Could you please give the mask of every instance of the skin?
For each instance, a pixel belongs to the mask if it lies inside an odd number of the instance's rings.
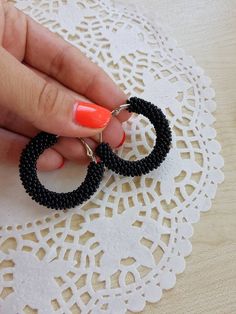
[[[105,107],[111,110],[126,102],[127,97],[114,83],[103,70],[86,58],[77,48],[73,47],[57,36],[41,26],[5,1],[0,0],[0,162],[17,164],[22,150],[32,137],[42,130],[60,135],[59,143],[42,154],[37,162],[39,170],[48,171],[58,169],[62,164],[64,160],[73,160],[81,163],[88,162],[84,147],[75,137],[84,137],[91,147],[95,148],[99,133],[103,131],[103,139],[113,147],[118,146],[122,139],[124,132],[121,124],[129,118],[128,112],[123,112],[118,116],[112,118],[105,129],[92,129],[77,125],[73,120],[73,105],[76,99],[87,100]]]

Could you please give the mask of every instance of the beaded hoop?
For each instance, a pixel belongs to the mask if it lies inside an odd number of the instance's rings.
[[[163,112],[157,107],[151,103],[139,98],[135,97],[131,97],[127,102],[127,104],[122,106],[113,112],[115,115],[124,109],[134,113],[141,114],[149,119],[153,125],[157,135],[156,141],[152,151],[149,155],[140,160],[134,161],[127,161],[117,156],[112,150],[108,144],[103,142],[97,147],[96,152],[97,156],[99,156],[104,163],[106,167],[118,174],[131,177],[138,176],[149,173],[151,171],[159,167],[169,152],[172,138],[171,132],[168,121],[165,116]]]
[[[80,205],[94,194],[98,188],[103,176],[105,168],[103,162],[97,162],[94,160],[90,162],[85,179],[79,187],[71,192],[63,193],[59,193],[51,191],[44,187],[38,179],[36,166],[37,160],[42,153],[48,148],[52,147],[58,140],[58,136],[44,132],[41,132],[31,140],[22,152],[20,160],[19,173],[20,171],[20,178],[26,191],[31,197],[34,200],[41,205],[54,209],[68,209]]]
[[[102,143],[97,146],[96,153],[102,161],[97,162],[92,151],[83,139],[81,139],[87,150],[87,155],[93,159],[88,167],[86,178],[79,187],[71,192],[61,193],[51,191],[44,187],[38,178],[36,164],[39,157],[46,149],[51,147],[58,142],[58,136],[44,132],[40,133],[31,140],[22,152],[20,160],[19,170],[22,183],[26,191],[36,202],[49,208],[60,209],[72,208],[81,204],[92,196],[96,191],[102,179],[104,172],[104,166],[112,170],[116,173],[126,176],[138,176],[146,174],[155,169],[163,162],[170,149],[172,136],[168,121],[162,111],[157,107],[149,102],[132,96],[127,102],[127,104],[121,106],[113,111],[113,115],[119,114],[120,111],[124,109],[134,113],[141,114],[148,118],[153,125],[157,134],[157,138],[152,152],[147,156],[140,160],[134,161],[126,161],[115,155],[108,143]]]

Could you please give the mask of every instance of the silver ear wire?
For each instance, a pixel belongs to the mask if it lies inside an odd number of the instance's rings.
[[[124,104],[120,106],[112,111],[112,115],[115,116],[116,116],[122,111],[128,108],[129,106],[129,104]]]
[[[83,138],[78,138],[82,143],[86,150],[87,155],[93,162],[97,163],[97,161],[94,153],[90,146],[89,146]]]
[[[86,150],[87,156],[93,161],[97,163],[96,157],[93,151],[89,145],[87,144],[83,138],[78,138],[82,143]],[[124,104],[120,106],[112,111],[112,115],[115,116],[116,116],[122,111],[128,108],[129,104]],[[100,145],[103,141],[103,136],[102,131],[99,135],[99,139]]]
[[[103,141],[103,135],[102,131],[99,135],[99,139],[100,145]]]

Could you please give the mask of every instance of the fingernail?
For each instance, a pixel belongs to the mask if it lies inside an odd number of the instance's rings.
[[[61,164],[58,168],[59,169],[63,168],[65,164],[65,161],[64,158]]]
[[[92,103],[88,103],[80,101],[75,102],[74,112],[74,116],[75,122],[82,126],[84,126],[90,128],[104,128],[109,122],[111,118],[111,112],[108,110],[98,105]]]
[[[117,148],[121,147],[124,143],[126,138],[126,134],[124,131],[122,139],[118,146],[115,147]]]

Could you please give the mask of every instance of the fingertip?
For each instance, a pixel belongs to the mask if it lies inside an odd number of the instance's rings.
[[[40,171],[46,172],[47,171],[51,171],[55,170],[60,169],[64,166],[65,161],[64,159],[59,153],[52,149],[47,149],[39,158],[37,164],[37,169]]]
[[[124,143],[126,139],[126,134],[124,130],[123,135],[123,136],[120,142],[115,148],[117,149],[121,147]]]
[[[127,101],[129,97],[117,86],[117,94],[115,96],[114,100],[113,100],[115,104],[117,104],[114,109],[117,108],[122,105],[127,103]],[[130,119],[130,118],[132,114],[126,110],[122,111],[121,111],[119,115],[116,116],[116,117],[120,122],[124,122]]]
[[[56,169],[62,169],[63,168],[65,164],[65,160],[63,158],[61,165],[58,165],[60,166]]]
[[[120,147],[123,143],[125,139],[125,133],[121,123],[120,120],[117,119],[117,117],[113,117],[108,125],[102,134],[103,141],[109,144],[112,148],[116,148]],[[100,141],[100,134],[98,134],[95,136],[91,138],[96,141],[98,144]]]
[[[57,144],[55,144],[54,148],[60,155],[64,157],[64,159],[70,161],[77,162],[81,164],[87,164],[92,160],[87,156],[86,149],[80,140],[76,138],[72,138],[60,137],[59,140]],[[83,138],[94,152],[97,145],[96,142],[89,138]]]
[[[123,111],[116,117],[118,118],[120,122],[125,122],[129,120],[131,118],[132,114],[133,113],[131,113],[126,110],[124,111]]]

